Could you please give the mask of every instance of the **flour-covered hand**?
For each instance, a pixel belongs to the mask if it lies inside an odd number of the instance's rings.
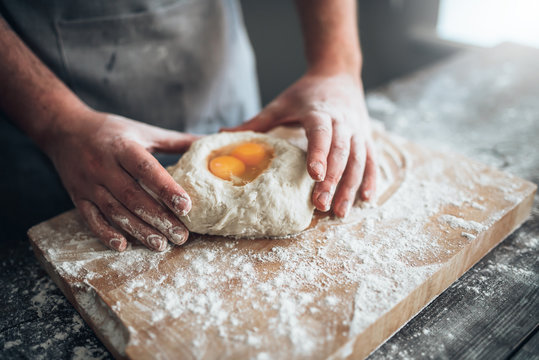
[[[72,122],[62,120],[61,124],[75,124],[51,131],[44,148],[56,167],[63,182],[74,203],[90,228],[104,244],[118,251],[123,251],[127,245],[125,233],[138,240],[151,249],[161,251],[167,247],[167,239],[176,244],[181,244],[187,240],[188,231],[177,217],[187,214],[191,207],[191,201],[186,193],[150,153],[151,151],[168,152],[184,152],[196,137],[192,135],[162,129],[113,115],[86,110],[71,115]]]
[[[317,183],[313,191],[312,200],[317,209],[328,212],[331,207],[336,215],[342,217],[346,216],[355,200],[357,191],[363,201],[370,200],[375,192],[376,176],[376,163],[372,144],[368,113],[366,109],[362,85],[359,77],[345,73],[328,76],[308,73],[276,98],[256,116],[241,126],[227,130],[237,131],[250,130],[264,132],[280,125],[300,124],[305,129],[308,140],[307,163],[308,172]]]

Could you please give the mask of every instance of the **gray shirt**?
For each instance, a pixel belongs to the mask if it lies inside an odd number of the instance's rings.
[[[200,133],[214,132],[222,126],[233,126],[254,115],[260,108],[253,53],[247,37],[238,3],[234,0],[61,0],[48,1],[27,0],[0,0],[2,14],[27,45],[86,103],[97,110],[118,114],[140,121],[171,129]]]

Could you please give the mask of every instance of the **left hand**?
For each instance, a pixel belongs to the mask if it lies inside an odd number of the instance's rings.
[[[325,212],[333,208],[334,213],[340,217],[346,217],[355,200],[357,191],[364,202],[370,200],[375,193],[376,177],[376,166],[367,111],[361,82],[359,78],[350,74],[326,75],[313,74],[308,72],[269,104],[256,116],[247,122],[235,128],[225,129],[229,131],[243,131],[248,130],[264,132],[281,125],[300,124],[305,129],[308,141],[307,160],[307,169],[310,175],[317,183],[313,191],[312,200],[316,208]]]

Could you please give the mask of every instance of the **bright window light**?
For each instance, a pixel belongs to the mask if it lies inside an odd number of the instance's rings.
[[[452,41],[487,47],[494,46],[500,43],[508,41],[539,48],[539,0],[441,0],[438,17],[437,32],[439,37]]]

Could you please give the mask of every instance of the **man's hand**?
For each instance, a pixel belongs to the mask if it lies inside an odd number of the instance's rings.
[[[312,178],[318,181],[313,192],[313,203],[320,211],[328,211],[332,204],[335,215],[342,217],[346,216],[356,197],[356,193],[359,188],[361,200],[369,200],[374,193],[375,188],[376,168],[369,127],[369,123],[360,76],[361,65],[362,61],[358,38],[355,0],[296,0],[303,31],[308,70],[306,74],[273,101],[257,116],[245,124],[230,130],[243,130],[266,131],[276,126],[299,122],[305,129],[308,139],[307,169]]]
[[[150,248],[159,251],[166,249],[167,239],[176,244],[185,243],[189,233],[177,217],[185,214],[191,209],[191,201],[184,191],[150,153],[151,151],[176,152],[184,151],[196,137],[143,124],[117,116],[97,112],[89,108],[56,77],[27,47],[0,16],[0,46],[3,50],[0,59],[0,108],[47,153],[54,163],[70,196],[91,229],[105,245],[122,252],[127,246],[126,238],[119,229],[137,239]]]
[[[376,180],[376,168],[369,126],[369,120],[365,105],[363,91],[359,78],[345,73],[330,76],[308,73],[274,100],[255,117],[243,125],[229,130],[237,131],[246,130],[265,132],[277,126],[298,123],[304,127],[308,139],[307,168],[312,178],[318,182],[314,189],[312,199],[314,205],[321,211],[329,211],[333,199],[333,209],[336,216],[345,217],[353,204],[358,190],[362,200],[369,200],[374,193]]]
[[[138,240],[151,249],[161,251],[166,248],[167,239],[176,244],[183,244],[188,239],[188,231],[177,217],[187,214],[191,207],[191,201],[186,193],[150,153],[151,151],[168,152],[181,152],[186,150],[196,136],[166,130],[140,123],[117,116],[95,112],[89,108],[71,116],[77,116],[77,126],[72,126],[69,130],[55,129],[43,143],[43,148],[52,159],[65,186],[73,201],[90,228],[104,244],[118,251],[123,251],[127,245],[126,238],[118,229]]]

